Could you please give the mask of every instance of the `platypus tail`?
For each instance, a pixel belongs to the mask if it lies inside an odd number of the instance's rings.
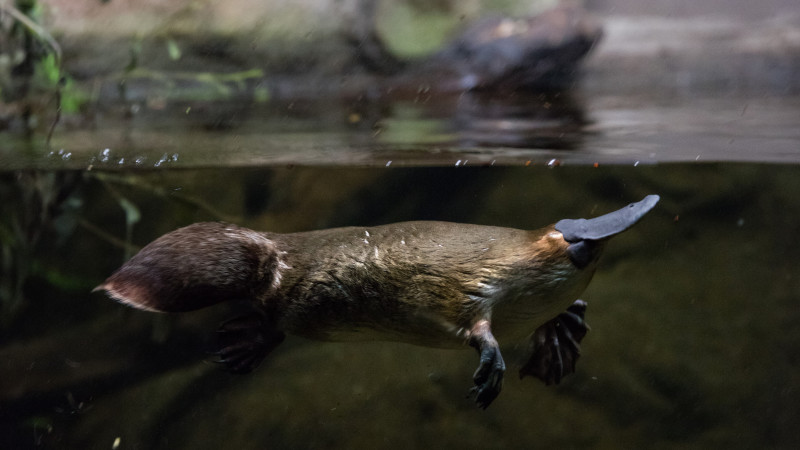
[[[118,301],[139,309],[163,312],[178,312],[194,310],[229,300],[252,299],[265,294],[277,281],[278,269],[281,265],[280,254],[274,242],[262,234],[230,224],[211,222],[194,224],[171,232],[150,243],[93,291],[102,290]]]

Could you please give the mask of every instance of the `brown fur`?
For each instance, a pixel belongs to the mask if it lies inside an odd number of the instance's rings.
[[[631,227],[658,202],[658,196],[649,196],[639,202],[596,219],[567,219],[536,231],[440,222],[407,222],[374,227],[349,227],[288,234],[262,233],[223,223],[199,223],[168,233],[147,246],[97,288],[128,305],[152,311],[187,311],[234,299],[251,299],[259,314],[229,321],[220,326],[220,359],[232,372],[249,372],[284,339],[286,333],[322,340],[398,340],[426,346],[449,347],[471,345],[481,356],[471,392],[479,406],[485,409],[499,394],[506,368],[497,339],[519,339],[531,334],[531,356],[519,374],[536,376],[550,385],[573,371],[587,327],[584,322],[585,302],[574,301],[590,281],[606,239]]]
[[[567,244],[552,227],[532,232],[494,227],[438,222],[408,222],[371,228],[353,227],[289,234],[259,233],[232,225],[216,223],[196,223],[163,236],[146,247],[99,287],[121,302],[142,309],[171,312],[198,309],[224,300],[254,299],[278,328],[290,333],[324,340],[397,339],[425,345],[448,346],[463,342],[464,331],[480,319],[495,314],[494,327],[499,334],[525,335],[569,305],[589,281],[592,270],[577,271],[565,254]],[[571,275],[586,274],[573,280]]]

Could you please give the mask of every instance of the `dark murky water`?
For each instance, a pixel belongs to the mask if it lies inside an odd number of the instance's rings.
[[[397,168],[304,167],[133,171],[3,172],[4,327],[0,349],[0,425],[4,448],[110,448],[118,438],[122,448],[394,448],[480,445],[487,448],[574,447],[663,447],[792,448],[798,444],[798,350],[798,233],[800,170],[797,165],[684,163],[649,166],[617,166]],[[563,218],[595,215],[654,192],[662,195],[660,206],[642,224],[612,242],[588,291],[590,333],[576,374],[553,388],[529,379],[517,381],[513,363],[502,395],[487,411],[479,411],[465,396],[477,360],[473,350],[443,351],[390,343],[324,344],[289,338],[254,375],[232,376],[205,361],[215,324],[233,314],[226,306],[180,316],[163,316],[130,310],[90,291],[135,249],[166,231],[199,220],[224,219],[262,230],[291,231],[352,224],[368,225],[410,219],[436,219],[532,228]]]
[[[401,448],[460,447],[796,448],[800,443],[798,295],[800,242],[800,134],[797,97],[633,98],[575,95],[420,97],[387,104],[350,101],[283,104],[142,104],[108,107],[89,126],[58,131],[50,147],[1,137],[2,315],[0,349],[0,448]],[[214,327],[233,312],[223,306],[177,317],[137,312],[89,292],[138,248],[161,234],[199,220],[226,220],[261,230],[285,232],[426,218],[534,229],[565,217],[586,217],[615,209],[650,193],[660,193],[663,201],[640,225],[612,242],[587,293],[589,333],[577,373],[555,388],[516,378],[513,363],[502,394],[488,411],[479,411],[465,397],[477,359],[473,350],[442,351],[391,343],[325,344],[290,338],[253,375],[234,377],[205,361]]]

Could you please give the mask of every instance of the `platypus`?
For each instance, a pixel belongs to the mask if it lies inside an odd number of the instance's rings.
[[[656,205],[660,197],[652,194],[619,210],[591,219],[566,219],[532,232],[502,227],[431,221],[412,221],[372,227],[347,227],[285,234],[258,232],[231,224],[214,222],[196,223],[171,232],[150,243],[94,290],[102,290],[118,301],[143,310],[166,312],[190,311],[238,298],[252,301],[256,313],[230,320],[220,325],[218,359],[234,372],[250,372],[289,334],[325,341],[392,340],[433,347],[474,347],[479,352],[480,363],[473,377],[472,395],[480,408],[486,408],[500,393],[506,366],[497,343],[529,339],[530,357],[520,370],[520,378],[530,374],[551,385],[574,371],[580,344],[588,329],[584,321],[586,303],[577,299],[593,276],[600,255],[608,239],[632,226]]]

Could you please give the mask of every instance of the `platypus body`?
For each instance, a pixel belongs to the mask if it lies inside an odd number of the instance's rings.
[[[433,347],[475,347],[481,356],[472,391],[479,406],[485,409],[500,393],[505,366],[497,341],[530,338],[531,356],[519,374],[535,376],[550,384],[573,372],[580,342],[588,329],[584,321],[585,303],[576,299],[588,285],[607,239],[629,228],[656,205],[660,197],[653,195],[622,209],[593,219],[567,219],[535,231],[431,221],[407,222],[374,227],[349,227],[288,234],[263,233],[225,223],[198,223],[170,232],[146,246],[97,288],[119,301],[140,309],[164,312],[190,311],[228,300],[251,299],[258,313],[224,322],[220,327],[219,359],[235,372],[249,372],[289,334],[327,341],[370,340],[392,340]]]

